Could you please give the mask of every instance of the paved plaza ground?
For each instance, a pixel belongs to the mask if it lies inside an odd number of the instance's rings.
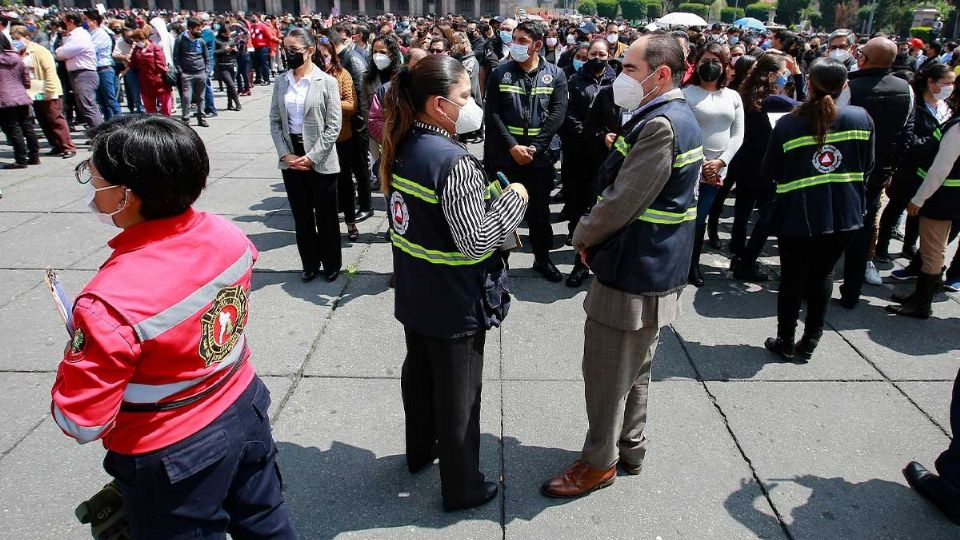
[[[500,498],[478,510],[442,513],[437,467],[412,476],[405,469],[399,375],[404,352],[401,327],[392,316],[393,295],[387,284],[392,265],[381,198],[377,198],[378,216],[361,224],[361,241],[344,243],[345,274],[333,283],[302,283],[291,218],[268,129],[269,89],[257,88],[242,112],[223,112],[201,131],[211,158],[211,180],[197,207],[224,215],[245,231],[261,252],[254,274],[249,335],[255,367],[271,389],[274,430],[289,504],[303,539],[343,537],[494,539],[849,538],[958,539],[960,530],[908,488],[899,470],[912,458],[929,465],[949,441],[949,396],[960,361],[960,297],[939,295],[931,320],[919,321],[891,316],[882,310],[895,286],[866,287],[866,300],[854,312],[832,307],[822,344],[809,364],[779,363],[761,344],[775,332],[776,281],[761,286],[730,280],[724,253],[706,253],[707,285],[683,292],[683,318],[663,330],[654,365],[648,428],[651,445],[641,476],[619,476],[613,486],[577,501],[550,500],[539,495],[540,482],[576,460],[586,427],[581,369],[585,290],[547,283],[530,271],[530,252],[511,256],[514,303],[505,325],[487,335],[482,416],[482,472],[503,482]],[[90,533],[74,519],[73,508],[109,480],[100,465],[105,450],[97,443],[80,446],[60,433],[49,413],[49,390],[67,338],[41,281],[45,267],[58,268],[68,289],[77,293],[107,257],[110,230],[97,222],[84,206],[84,188],[73,180],[72,166],[89,155],[84,147],[73,160],[50,158],[24,171],[0,171],[0,529],[0,537],[10,539],[82,539]],[[554,258],[567,274],[574,252],[563,244],[567,224],[557,222]],[[11,161],[10,146],[0,146],[0,160]],[[775,270],[777,258],[764,259]]]

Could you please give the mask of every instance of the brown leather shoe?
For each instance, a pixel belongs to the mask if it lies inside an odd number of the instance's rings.
[[[606,469],[597,469],[580,460],[578,460],[560,475],[549,480],[541,486],[541,491],[545,496],[553,498],[570,498],[583,496],[593,491],[607,487],[613,483],[616,475],[616,465]]]

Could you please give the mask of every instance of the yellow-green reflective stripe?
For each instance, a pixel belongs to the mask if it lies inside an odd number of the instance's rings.
[[[685,212],[681,213],[662,211],[650,208],[647,208],[637,219],[643,221],[660,224],[679,224],[688,221],[696,220],[696,208],[689,209]]]
[[[680,168],[703,159],[702,147],[698,147],[676,156],[673,166],[675,168]]]
[[[544,94],[548,95],[553,93],[554,87],[536,87],[531,89],[531,95]]]
[[[521,127],[511,126],[507,126],[508,132],[514,135],[523,135],[525,130]]]
[[[940,128],[939,127],[934,130],[934,131],[932,135],[938,141],[940,141],[942,137],[942,132]]]
[[[796,180],[784,184],[778,185],[776,191],[778,194],[829,183],[845,183],[863,181],[863,173],[830,173]]]
[[[825,143],[833,143],[851,140],[869,140],[870,136],[870,131],[866,130],[847,130],[828,134],[825,139]],[[806,146],[817,145],[816,139],[810,135],[786,141],[783,145],[783,152]]]
[[[416,197],[426,202],[434,204],[438,204],[439,200],[435,192],[414,182],[396,175],[392,175],[392,179],[391,186],[400,191]]]
[[[955,179],[947,178],[942,185],[948,187],[960,187],[960,179]],[[921,168],[917,170],[917,174],[921,179],[925,179],[927,175],[927,171]]]
[[[473,265],[482,262],[491,256],[493,252],[488,253],[478,259],[469,259],[463,253],[457,252],[444,252],[436,250],[432,250],[411,242],[401,236],[391,229],[390,234],[392,244],[408,255],[436,264],[455,266]]]
[[[531,136],[535,136],[540,134],[541,130],[541,128],[528,128],[527,130],[527,134]]]
[[[514,93],[518,93],[523,94],[522,88],[516,85],[500,84],[498,89],[502,92]]]
[[[626,157],[631,147],[631,145],[621,136],[617,138],[614,144],[614,148]]]

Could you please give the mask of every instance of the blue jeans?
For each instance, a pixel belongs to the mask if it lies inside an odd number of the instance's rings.
[[[268,412],[270,393],[259,377],[254,377],[249,386],[233,405],[211,423],[190,437],[157,451],[136,455],[126,455],[109,451],[104,460],[104,469],[116,479],[124,500],[124,507],[134,539],[201,538],[205,539],[224,538],[225,531],[237,538],[293,539],[297,537],[281,494],[281,476],[276,461],[277,449],[271,434]]]
[[[211,77],[208,77],[206,81],[205,96],[205,114],[210,115],[214,115],[218,113],[218,112],[215,106],[212,85],[211,81]]]
[[[117,97],[117,85],[116,74],[113,67],[106,69],[98,69],[99,85],[97,91],[97,100],[103,114],[104,121],[122,113]]]
[[[260,47],[255,50],[255,54],[253,60],[254,75],[255,83],[263,83],[265,84],[270,82],[270,62],[269,53],[270,49],[267,47]]]
[[[127,105],[130,113],[140,113],[144,112],[141,98],[141,94],[138,76],[138,70],[128,69],[124,75],[124,81]]]
[[[237,87],[238,93],[243,93],[250,90],[249,69],[250,71],[250,55],[245,52],[237,56]]]
[[[719,186],[712,185],[701,182],[699,184],[699,193],[697,207],[696,225],[701,226],[705,225],[709,215],[710,210],[720,190]]]

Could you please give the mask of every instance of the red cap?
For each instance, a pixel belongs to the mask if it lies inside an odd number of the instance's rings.
[[[915,38],[911,38],[908,42],[908,45],[915,48],[924,48],[924,44],[922,40],[918,38],[914,37]]]

